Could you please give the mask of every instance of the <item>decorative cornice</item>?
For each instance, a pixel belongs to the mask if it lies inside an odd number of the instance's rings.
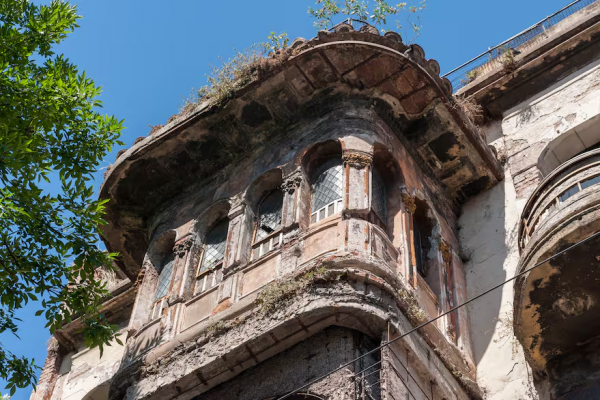
[[[404,203],[405,208],[410,214],[414,214],[416,210],[415,196],[410,196],[410,195],[406,193],[402,193],[403,205]]]
[[[296,189],[300,187],[302,180],[302,176],[300,172],[295,172],[284,179],[283,183],[281,184],[280,188],[284,193],[293,194]]]
[[[348,151],[343,153],[342,158],[345,165],[349,165],[355,168],[360,169],[366,168],[367,166],[371,165],[373,159],[372,155],[367,153],[354,151]]]
[[[173,253],[177,256],[181,258],[184,257],[187,252],[191,247],[193,243],[193,241],[192,237],[189,237],[175,244],[173,248]]]

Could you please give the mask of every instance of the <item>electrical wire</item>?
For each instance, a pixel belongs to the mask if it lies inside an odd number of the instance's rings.
[[[530,268],[495,286],[464,302],[432,319],[393,339],[388,341],[376,348],[344,364],[330,372],[312,380],[308,383],[276,399],[277,400],[282,400],[294,395],[304,389],[349,366],[365,357],[378,351],[426,326],[447,315],[459,309],[499,288],[523,275],[524,275],[570,250],[571,250],[596,237],[600,236],[600,230],[584,239],[536,264]]]

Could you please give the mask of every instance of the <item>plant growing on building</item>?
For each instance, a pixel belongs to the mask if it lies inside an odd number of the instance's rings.
[[[517,54],[513,48],[503,47],[499,49],[500,55],[499,60],[503,67],[506,72],[511,72],[515,70],[517,66],[516,57]]]
[[[414,294],[404,289],[400,289],[397,293],[400,298],[407,306],[406,314],[409,320],[415,327],[428,320],[428,314],[419,306],[418,301],[414,295]]]
[[[460,79],[460,82],[464,85],[465,85],[474,81],[480,74],[480,70],[478,69],[472,69],[474,70],[470,70],[465,73],[465,79]]]
[[[118,141],[123,124],[114,117],[100,115],[99,87],[65,57],[54,53],[53,48],[77,27],[78,16],[75,7],[55,0],[48,5],[39,5],[23,0],[5,0],[0,3],[0,287],[0,333],[9,332],[18,335],[17,312],[31,301],[40,301],[42,308],[35,315],[43,315],[52,333],[78,316],[82,319],[85,346],[104,346],[114,337],[116,330],[99,311],[102,300],[110,295],[101,281],[93,279],[95,270],[103,265],[110,269],[115,255],[102,252],[97,245],[99,224],[105,223],[102,218],[105,200],[93,200],[92,178],[103,158]],[[34,360],[19,356],[0,345],[0,378],[5,379],[11,395],[19,388],[36,383]]]
[[[367,0],[344,0],[343,3],[333,0],[316,0],[316,8],[309,7],[308,13],[317,20],[313,23],[317,29],[328,29],[335,25],[334,21],[335,17],[342,16],[346,18],[353,18],[370,23],[381,28],[384,33],[388,29],[388,18],[395,17],[393,30],[401,31],[405,28],[398,18],[402,14],[406,14],[406,22],[415,35],[419,35],[421,27],[420,18],[420,13],[426,8],[426,1],[422,0],[413,4],[403,2],[396,4],[391,4],[386,0],[374,0],[372,7]]]
[[[324,277],[327,272],[326,267],[319,267],[303,274],[298,277],[291,277],[274,281],[264,287],[259,293],[256,300],[256,304],[260,311],[266,315],[275,311],[297,295],[306,291],[309,287],[313,285],[316,280]]]

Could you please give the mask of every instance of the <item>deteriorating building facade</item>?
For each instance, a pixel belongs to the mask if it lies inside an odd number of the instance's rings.
[[[343,23],[311,40],[296,39],[291,46],[255,68],[248,84],[217,104],[209,100],[176,117],[120,155],[105,177],[100,196],[110,200],[102,237],[110,251],[119,252],[117,273],[99,269],[98,277],[109,281],[113,296],[104,305],[104,313],[120,328],[124,346],[114,343],[101,357],[97,349],[84,349],[76,320],[54,336],[34,400],[267,399],[576,399],[599,398],[600,277],[598,243],[600,191],[600,2],[582,0],[569,15],[513,46],[466,71],[460,85],[439,76],[439,66],[417,45],[405,45],[396,33],[382,34],[365,23]],[[465,306],[450,310],[518,273],[516,279]],[[401,336],[431,319],[435,320],[406,336]]]

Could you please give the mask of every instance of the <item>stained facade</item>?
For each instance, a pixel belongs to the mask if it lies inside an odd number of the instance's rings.
[[[105,303],[105,314],[120,327],[124,346],[114,343],[102,357],[96,349],[84,349],[76,321],[54,335],[35,399],[279,399],[439,399],[577,399],[596,394],[596,348],[597,246],[592,235],[597,229],[600,123],[599,7],[595,2],[522,47],[509,67],[489,65],[457,92],[418,45],[405,45],[396,33],[381,34],[367,24],[343,23],[311,40],[298,39],[233,98],[222,104],[202,103],[120,154],[107,174],[99,196],[110,199],[103,235],[108,250],[119,252],[117,274],[99,270],[98,277],[109,281],[114,296]],[[553,259],[471,305],[446,313],[479,293],[549,258]],[[436,321],[403,338],[398,337],[434,317]]]

